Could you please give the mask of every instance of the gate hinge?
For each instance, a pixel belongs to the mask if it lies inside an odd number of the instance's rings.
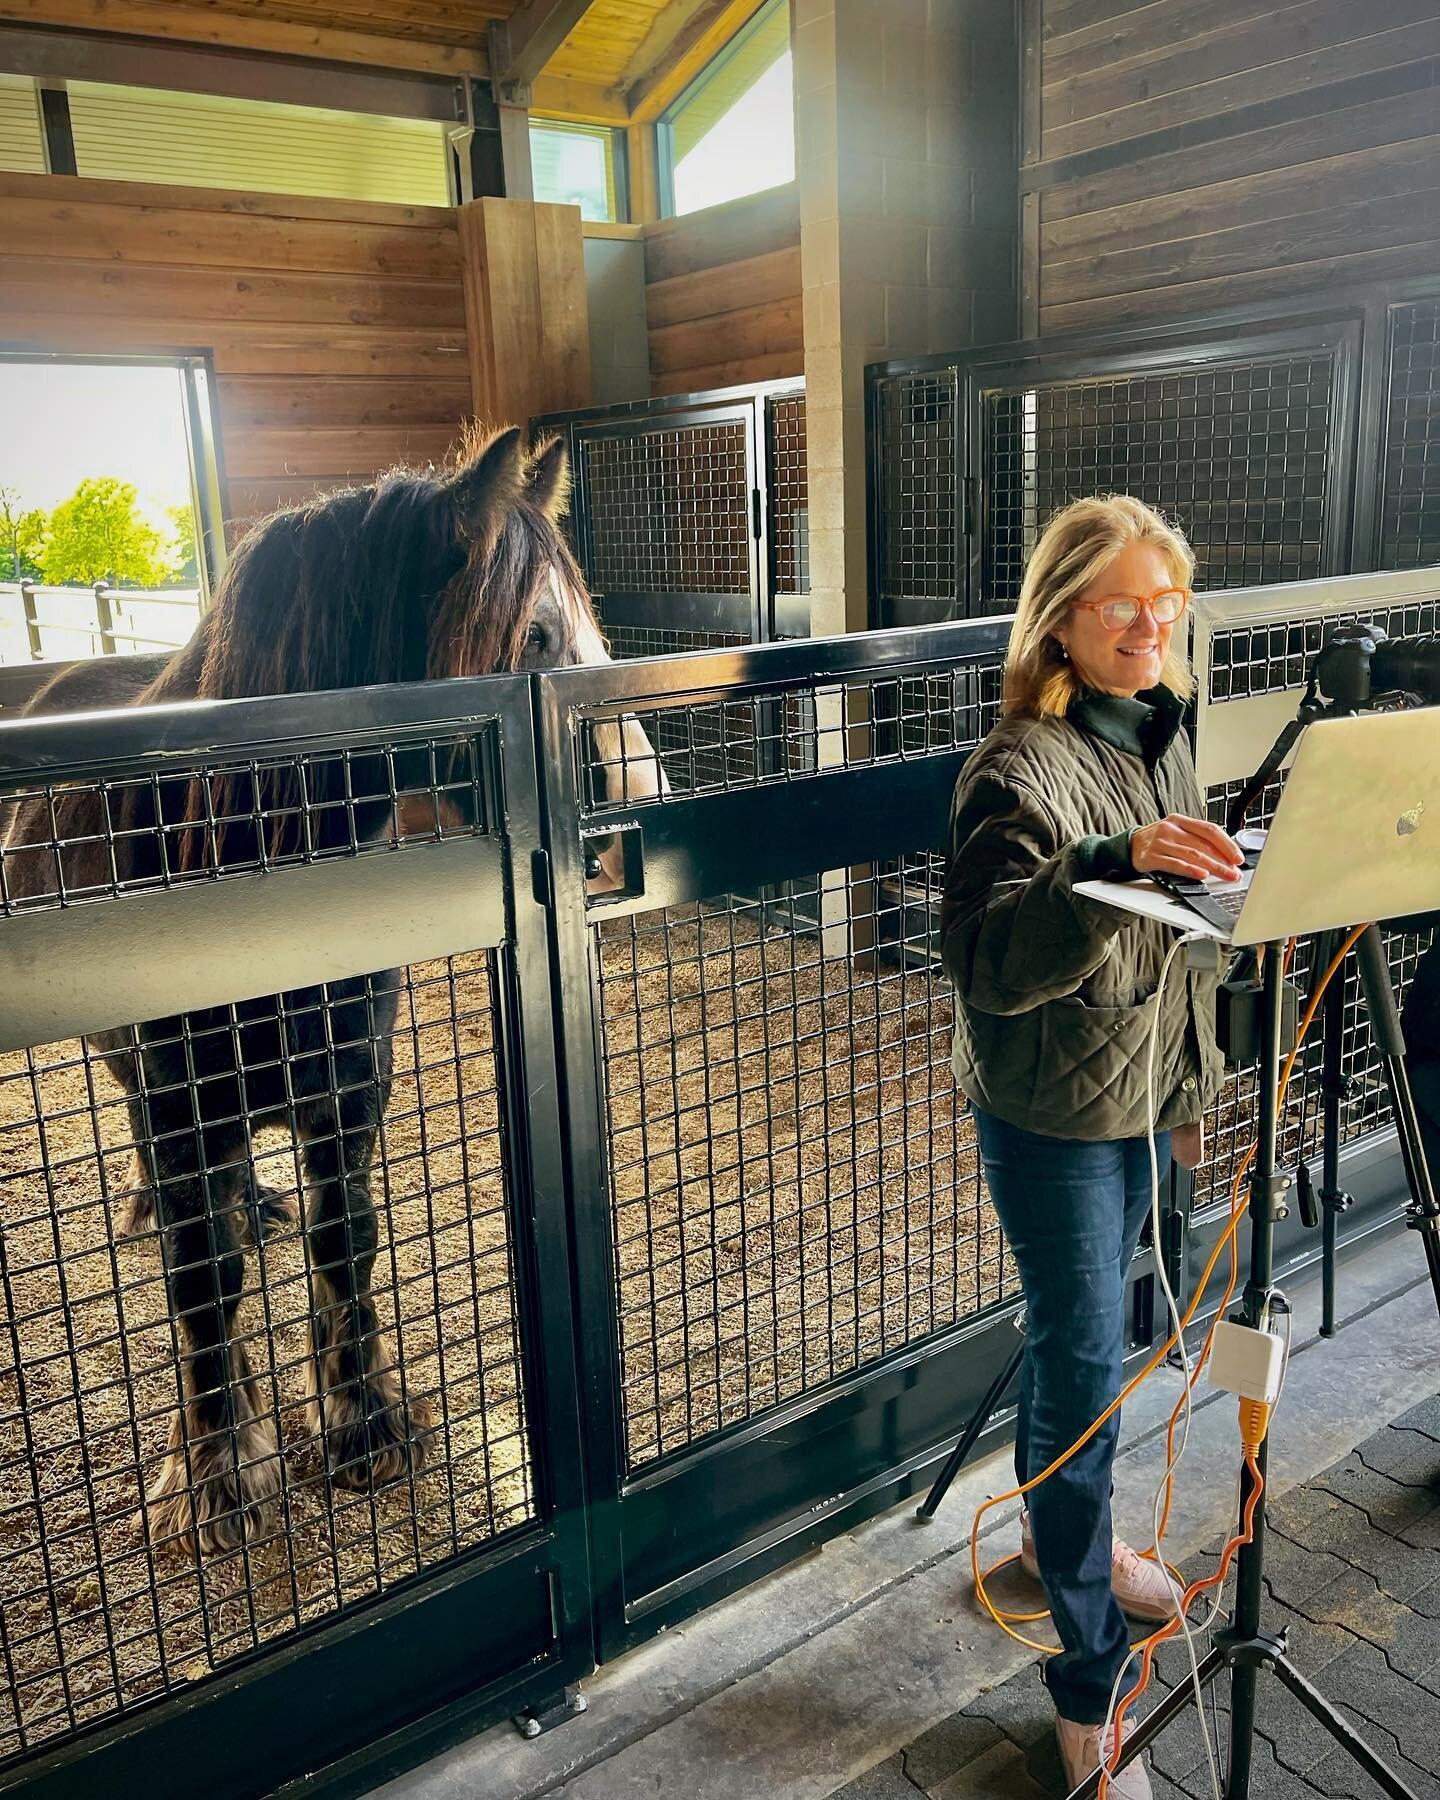
[[[536,903],[548,909],[554,905],[554,887],[551,860],[546,849],[536,847],[531,856],[532,890]]]

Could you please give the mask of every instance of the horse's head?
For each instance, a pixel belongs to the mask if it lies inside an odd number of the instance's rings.
[[[521,431],[513,428],[489,436],[471,435],[455,465],[439,472],[395,471],[369,486],[323,497],[255,527],[237,549],[202,630],[203,653],[196,692],[203,698],[230,698],[558,667],[609,660],[581,573],[559,526],[569,494],[568,458],[562,439],[528,452]],[[395,760],[388,777],[406,793],[397,827],[407,836],[465,823],[455,813],[464,802],[421,791],[435,782],[420,751]],[[344,827],[367,837],[385,828],[374,801]],[[376,784],[361,791],[384,791],[382,761],[375,757]],[[634,757],[638,768],[650,746],[641,733]],[[662,780],[651,753],[650,794]],[[367,773],[351,758],[349,781]]]

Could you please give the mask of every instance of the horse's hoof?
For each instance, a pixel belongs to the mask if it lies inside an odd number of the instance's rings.
[[[188,1454],[174,1443],[178,1432],[172,1429],[170,1446],[145,1501],[150,1539],[157,1549],[176,1549],[191,1558],[229,1555],[270,1535],[280,1491],[281,1465],[270,1420],[250,1418],[239,1423],[232,1432],[223,1427],[190,1447]]]
[[[392,1374],[368,1376],[364,1381],[327,1395],[323,1403],[325,1448],[330,1477],[334,1485],[363,1493],[423,1472],[433,1431],[429,1408],[421,1401],[404,1402],[399,1382]]]

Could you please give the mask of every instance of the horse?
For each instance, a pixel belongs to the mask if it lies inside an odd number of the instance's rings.
[[[369,1179],[390,1090],[400,974],[387,971],[96,1034],[87,1041],[122,1085],[141,1174],[131,1231],[156,1215],[179,1357],[180,1393],[162,1460],[144,1498],[152,1540],[205,1556],[236,1551],[271,1528],[283,1478],[275,1425],[234,1322],[246,1279],[246,1246],[288,1206],[258,1186],[248,1146],[252,1127],[280,1123],[300,1148],[311,1281],[307,1424],[323,1446],[330,1481],[361,1492],[421,1471],[434,1428],[424,1402],[407,1398],[396,1360],[380,1329],[370,1287],[379,1237]],[[192,639],[173,654],[80,663],[60,672],[28,703],[31,714],[305,692],[609,661],[583,580],[558,526],[568,497],[567,455],[560,439],[529,453],[517,429],[468,441],[455,468],[404,472],[273,515],[243,539]],[[398,828],[394,792],[428,785],[422,750],[414,782],[363,748],[348,759],[311,759],[302,808],[294,768],[175,776],[112,794],[74,789],[12,802],[3,832],[12,902],[80,884],[156,880],[175,870],[245,866],[304,850],[342,854]],[[625,769],[629,794],[657,793],[664,780],[641,727],[627,720],[602,728],[601,762]],[[607,859],[598,884],[614,884],[617,868]]]

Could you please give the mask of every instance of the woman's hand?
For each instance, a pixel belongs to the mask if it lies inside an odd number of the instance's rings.
[[[1218,825],[1181,814],[1171,814],[1157,824],[1141,827],[1131,834],[1129,846],[1132,865],[1138,874],[1163,873],[1199,880],[1210,878],[1233,880],[1243,866],[1243,852]]]

